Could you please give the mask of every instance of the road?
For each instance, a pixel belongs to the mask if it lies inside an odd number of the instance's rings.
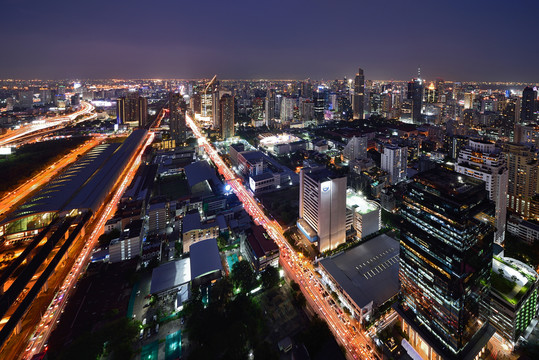
[[[112,199],[106,203],[98,213],[97,219],[90,229],[92,233],[86,238],[84,247],[78,256],[73,267],[65,279],[36,327],[36,330],[28,341],[26,350],[19,358],[30,359],[36,354],[47,349],[46,345],[50,335],[64,308],[71,292],[72,292],[80,275],[84,273],[90,260],[92,250],[97,243],[99,237],[103,232],[106,221],[112,216],[121,197],[127,187],[133,179],[141,162],[141,157],[146,148],[153,140],[154,136],[154,132],[149,132],[146,141],[124,173],[120,176]]]
[[[31,123],[23,126],[18,129],[13,130],[1,136],[0,137],[0,147],[4,147],[13,145],[13,143],[23,137],[34,134],[36,132],[58,127],[64,126],[73,121],[79,116],[90,114],[95,109],[94,106],[87,102],[81,101],[81,108],[78,110],[68,115],[57,116],[38,121],[34,121]]]
[[[3,198],[0,199],[0,219],[13,208],[24,200],[59,173],[67,166],[75,161],[80,156],[81,156],[98,144],[101,140],[100,138],[94,137],[81,145],[59,160],[47,168],[43,170],[38,174],[24,183],[14,190],[5,194]]]
[[[252,217],[256,223],[262,225],[280,248],[280,261],[284,269],[290,277],[300,284],[302,291],[313,310],[326,320],[337,341],[346,349],[348,359],[373,359],[373,354],[369,351],[367,346],[374,348],[372,342],[368,340],[362,332],[354,330],[347,316],[336,306],[331,304],[329,296],[324,298],[324,288],[311,264],[297,254],[290,246],[284,237],[282,229],[276,221],[269,219],[233,171],[229,168],[192,119],[186,114],[187,124],[191,129],[208,156],[213,162],[243,204],[245,209]]]

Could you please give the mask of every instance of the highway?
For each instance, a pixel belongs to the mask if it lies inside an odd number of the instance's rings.
[[[331,297],[327,295],[324,299],[324,288],[311,264],[296,253],[290,246],[284,237],[282,229],[277,222],[268,218],[256,201],[231,169],[223,161],[216,150],[209,142],[192,119],[186,114],[187,124],[199,141],[199,145],[204,147],[206,153],[213,162],[243,204],[245,209],[252,217],[256,223],[262,225],[280,248],[280,261],[285,271],[299,284],[309,304],[320,316],[326,320],[337,341],[347,350],[347,357],[351,359],[374,359],[374,355],[368,348],[374,349],[374,344],[359,330],[355,330],[349,319],[340,308],[330,303]]]
[[[48,118],[30,123],[9,132],[1,136],[0,137],[0,147],[12,146],[14,142],[26,136],[31,135],[39,131],[48,130],[66,125],[75,120],[78,116],[90,114],[95,109],[94,106],[87,102],[81,101],[81,108],[78,110],[68,115],[65,115]]]
[[[81,156],[98,144],[102,139],[95,137],[90,139],[50,166],[43,170],[38,174],[24,183],[14,190],[5,194],[3,198],[0,199],[0,219],[12,209],[59,173],[67,166],[75,161],[80,156]]]
[[[53,329],[64,309],[70,294],[73,290],[80,275],[83,274],[90,260],[92,251],[97,243],[99,237],[103,232],[106,221],[112,216],[121,197],[127,187],[133,179],[141,162],[141,157],[145,150],[152,142],[154,138],[154,133],[149,131],[147,139],[136,155],[128,168],[119,178],[114,194],[111,200],[105,203],[91,227],[91,233],[85,240],[85,244],[82,250],[78,256],[71,270],[56,293],[52,301],[45,312],[44,312],[40,321],[36,326],[35,331],[28,341],[26,351],[22,354],[20,358],[25,359],[31,359],[33,355],[48,350],[46,345]]]

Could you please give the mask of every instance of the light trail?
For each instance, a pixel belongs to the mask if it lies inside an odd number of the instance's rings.
[[[13,142],[21,137],[29,135],[32,133],[59,126],[64,125],[74,120],[79,116],[91,113],[96,108],[88,102],[81,101],[81,109],[71,114],[53,117],[45,119],[42,121],[35,121],[18,129],[11,131],[3,136],[0,136],[0,146],[4,147],[9,145]]]
[[[90,259],[90,255],[104,229],[105,224],[112,214],[125,190],[134,177],[141,162],[141,157],[145,150],[152,142],[154,138],[154,132],[148,132],[148,138],[135,158],[126,174],[122,174],[119,178],[121,182],[114,194],[113,198],[109,201],[94,227],[75,263],[69,274],[65,279],[60,289],[56,294],[41,319],[40,323],[36,326],[36,330],[33,336],[29,339],[26,352],[22,354],[22,358],[27,359],[31,359],[33,355],[43,351],[53,329],[66,304],[68,298],[73,289],[78,278],[84,271]]]
[[[192,119],[186,114],[186,122],[209,157],[243,204],[245,209],[258,225],[262,225],[267,232],[274,240],[279,247],[282,265],[300,286],[307,300],[313,309],[325,319],[338,342],[344,346],[347,351],[347,357],[355,359],[373,359],[373,354],[367,350],[366,345],[374,349],[374,345],[367,339],[361,331],[355,331],[340,308],[331,305],[329,299],[323,297],[324,288],[311,264],[297,255],[284,237],[281,228],[277,222],[268,218],[255,200],[234,173],[221,158],[216,150],[209,142]]]

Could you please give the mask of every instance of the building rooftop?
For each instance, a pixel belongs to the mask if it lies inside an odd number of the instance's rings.
[[[491,291],[497,294],[512,305],[516,305],[533,286],[534,283],[538,280],[539,276],[532,268],[518,260],[511,258],[494,256],[492,264],[492,272]]]
[[[182,233],[186,233],[193,230],[200,229],[201,229],[201,220],[200,215],[197,211],[192,213],[187,213],[184,217],[182,221]]]
[[[346,198],[346,206],[351,208],[355,208],[355,210],[361,214],[366,214],[373,211],[377,210],[379,207],[375,202],[367,200],[365,197],[348,188]]]
[[[321,266],[325,269],[354,301],[359,307],[363,307],[373,301],[375,306],[381,305],[399,292],[399,281],[398,277],[399,267],[399,242],[384,233],[362,244],[340,254],[320,261]]]
[[[199,277],[218,271],[223,271],[223,267],[222,264],[216,239],[209,239],[196,242],[189,247],[191,263],[191,277],[193,280]]]
[[[191,188],[200,183],[205,181],[209,182],[211,187],[215,190],[218,185],[220,181],[215,172],[214,168],[206,161],[198,161],[185,166],[184,170],[186,175],[189,186]]]
[[[186,258],[179,260],[166,263],[154,269],[152,275],[150,294],[156,294],[173,288],[189,282],[191,279],[191,273],[190,258]]]
[[[262,225],[254,225],[251,227],[252,233],[246,238],[258,259],[279,249],[275,241],[268,236],[264,229]]]
[[[453,196],[466,197],[467,194],[471,194],[485,189],[484,182],[462,174],[439,167],[416,175],[413,179],[416,184],[420,184],[429,189],[429,191],[448,196]]]
[[[318,166],[320,167],[308,168],[303,168],[302,170],[307,176],[316,181],[319,182],[327,181],[341,177],[336,174],[336,173],[329,169],[324,166]]]

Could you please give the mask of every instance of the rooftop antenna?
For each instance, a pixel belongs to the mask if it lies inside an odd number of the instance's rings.
[[[421,73],[420,65],[418,67],[418,79],[422,79],[421,78],[420,71]]]

